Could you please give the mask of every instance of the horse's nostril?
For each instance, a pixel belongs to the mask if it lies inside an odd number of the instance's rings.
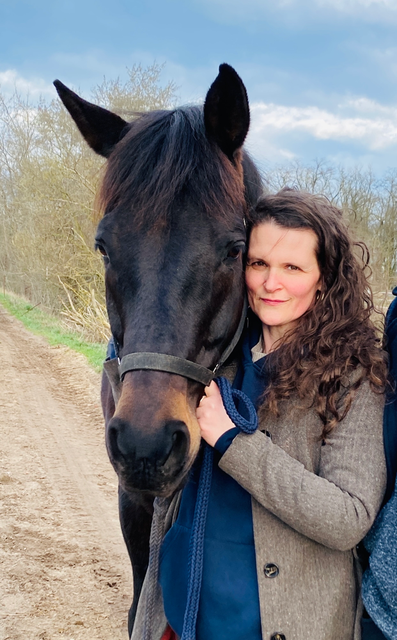
[[[174,429],[172,436],[172,445],[164,464],[168,467],[174,464],[180,465],[187,454],[189,443],[189,433],[186,424],[182,422],[171,422],[167,426]]]
[[[112,451],[116,451],[114,450],[118,449],[117,440],[118,429],[114,426],[109,426],[107,430],[107,440],[108,448]]]
[[[107,441],[108,449],[113,459],[118,460],[121,458],[128,459],[136,455],[136,444],[134,436],[134,431],[129,424],[129,423],[116,417],[109,422],[107,430]]]
[[[178,449],[184,446],[186,442],[186,435],[183,431],[179,430],[174,433],[172,437],[173,443],[173,449]]]

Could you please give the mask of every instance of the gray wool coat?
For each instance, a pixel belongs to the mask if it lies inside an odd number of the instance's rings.
[[[355,548],[369,530],[381,505],[386,483],[386,473],[382,434],[383,396],[372,391],[365,381],[360,387],[347,415],[330,434],[325,445],[321,444],[322,423],[313,409],[302,409],[297,398],[282,403],[280,417],[268,416],[260,423],[258,431],[251,435],[239,434],[219,462],[221,469],[229,474],[251,494],[263,640],[357,640],[361,639],[360,622],[362,607],[360,591],[362,573]],[[160,640],[166,626],[161,591],[157,581],[157,558],[152,556],[139,604],[132,640]],[[154,524],[165,532],[172,524],[177,514],[178,497],[156,500]],[[265,570],[270,565],[276,565],[278,572]],[[152,614],[148,616],[148,598],[152,603]],[[264,434],[270,432],[271,438]]]

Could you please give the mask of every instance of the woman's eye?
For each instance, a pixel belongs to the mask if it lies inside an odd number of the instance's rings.
[[[253,260],[255,261],[250,261],[247,263],[247,267],[251,267],[258,270],[262,270],[266,268],[267,266],[267,265],[264,261],[256,260],[257,261]]]
[[[287,269],[291,271],[299,271],[299,267],[298,267],[294,265],[287,265]]]

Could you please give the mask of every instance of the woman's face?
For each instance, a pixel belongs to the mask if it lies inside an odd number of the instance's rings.
[[[246,282],[249,304],[264,325],[269,327],[280,339],[313,304],[317,291],[321,289],[321,275],[316,255],[317,241],[316,233],[309,229],[290,229],[282,227],[271,221],[267,221],[255,226],[251,233],[246,266]]]

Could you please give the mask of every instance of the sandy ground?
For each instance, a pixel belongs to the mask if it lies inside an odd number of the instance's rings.
[[[105,448],[103,424],[99,401],[99,376],[91,371],[83,358],[64,348],[50,348],[43,339],[31,335],[0,306],[0,640],[127,640],[127,615],[132,593],[131,572],[118,521],[116,476],[108,460]]]

